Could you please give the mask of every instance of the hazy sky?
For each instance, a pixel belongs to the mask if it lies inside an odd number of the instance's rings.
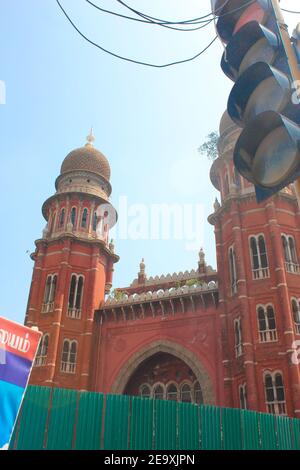
[[[192,62],[165,69],[154,69],[126,63],[105,54],[85,42],[67,22],[54,0],[0,0],[0,80],[6,83],[6,105],[0,105],[1,207],[0,315],[23,322],[33,264],[28,254],[34,250],[34,240],[40,237],[45,223],[41,213],[42,202],[54,192],[54,182],[59,173],[61,163],[69,151],[83,145],[92,124],[96,138],[95,144],[109,159],[112,171],[112,201],[118,209],[127,205],[129,212],[127,221],[130,227],[134,220],[134,212],[142,210],[149,218],[154,204],[176,204],[186,211],[197,211],[201,224],[200,232],[208,262],[215,267],[215,250],[213,229],[206,221],[217,193],[209,181],[210,162],[196,151],[210,131],[217,130],[232,84],[223,74],[219,65],[222,47],[218,40],[203,56]],[[136,59],[160,64],[193,56],[207,45],[215,35],[213,24],[196,32],[176,32],[155,26],[127,21],[96,11],[84,0],[60,0],[73,20],[92,40],[115,52]],[[147,275],[154,275],[196,268],[200,246],[189,247],[187,240],[133,239],[132,229],[127,238],[117,232],[115,244],[121,259],[115,267],[114,286],[126,286],[135,278],[141,258],[145,258]],[[151,15],[172,20],[179,20],[198,17],[210,11],[210,0],[127,0],[130,5]],[[115,0],[93,0],[100,6],[128,14]],[[295,0],[281,0],[282,7],[299,10],[299,2]],[[300,20],[300,15],[285,15],[291,28]]]

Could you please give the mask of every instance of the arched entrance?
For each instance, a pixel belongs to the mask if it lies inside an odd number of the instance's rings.
[[[148,396],[147,394],[155,398],[170,399],[176,399],[183,401],[202,402],[206,404],[215,404],[215,396],[211,380],[206,370],[196,356],[191,352],[180,345],[166,341],[158,341],[143,348],[133,355],[121,369],[118,374],[111,391],[113,393]]]

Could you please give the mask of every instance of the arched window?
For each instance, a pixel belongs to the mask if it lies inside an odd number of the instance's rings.
[[[62,355],[61,366],[61,370],[62,372],[71,373],[75,373],[76,368],[77,348],[77,343],[75,340],[71,341],[72,340],[65,339],[63,343]]]
[[[268,260],[267,256],[265,240],[263,235],[256,236],[250,236],[250,247],[252,266],[253,274],[253,278],[256,279],[266,278],[269,277]]]
[[[181,386],[180,395],[180,400],[183,402],[192,402],[192,398],[191,387],[189,384],[186,383]]]
[[[259,329],[259,334],[260,342],[270,342],[277,341],[277,335],[275,315],[274,311],[273,306],[269,305],[267,307],[263,306],[259,306],[257,309],[257,314]]]
[[[289,239],[289,248],[291,256],[291,261],[295,264],[297,264],[298,263],[296,251],[295,245],[295,241],[294,241],[293,237],[290,236]]]
[[[48,275],[46,282],[44,294],[44,301],[42,307],[42,313],[46,313],[50,312],[54,310],[54,303],[56,290],[57,282],[57,275],[55,274],[50,274],[52,275]]]
[[[98,213],[94,212],[93,219],[93,231],[96,231],[97,229],[97,223],[98,219],[97,214]]]
[[[299,300],[296,299],[292,299],[292,305],[293,319],[294,321],[296,334],[300,334],[300,305]]]
[[[164,398],[164,390],[162,386],[163,385],[158,384],[154,386],[153,394],[153,398],[156,399],[163,400]]]
[[[241,178],[239,173],[235,167],[234,170],[234,182],[237,188],[241,188]]]
[[[143,398],[150,398],[151,394],[151,390],[149,385],[147,384],[145,384],[140,387],[140,396]]]
[[[293,237],[283,234],[281,237],[284,254],[285,264],[286,270],[287,272],[300,274],[300,269],[297,256],[295,242]]]
[[[284,254],[285,261],[286,263],[290,263],[291,259],[290,258],[289,248],[287,238],[285,235],[281,235],[282,243]]]
[[[263,268],[263,269],[268,267],[268,263],[266,249],[265,240],[263,236],[261,234],[258,238],[258,243],[260,255],[261,268]]]
[[[51,233],[53,233],[55,229],[56,225],[56,222],[57,214],[58,213],[54,212],[51,219],[50,229]]]
[[[229,179],[227,171],[225,176],[224,183],[224,196],[228,195],[229,193]]]
[[[285,395],[283,379],[282,374],[278,372],[274,373],[275,374],[267,373],[265,376],[265,387],[266,403],[267,411],[274,414],[281,415],[286,414],[286,410]]]
[[[44,296],[44,302],[46,305],[49,301],[50,294],[52,282],[52,275],[49,275],[47,278],[45,287]]]
[[[234,327],[235,347],[235,351],[236,357],[237,357],[241,356],[243,351],[242,342],[242,335],[241,320],[242,319],[238,318],[234,320]]]
[[[178,390],[176,384],[169,384],[167,388],[166,395],[167,400],[176,401],[178,400]]]
[[[83,210],[81,222],[81,227],[83,228],[87,228],[88,220],[88,209],[86,208]]]
[[[247,399],[246,384],[243,384],[239,386],[239,392],[240,408],[243,409],[247,409]]]
[[[34,365],[37,366],[41,366],[45,365],[48,351],[49,341],[49,334],[47,333],[43,335],[40,341],[38,349],[36,356]]]
[[[63,208],[60,213],[59,222],[59,228],[62,228],[64,226],[65,220],[65,209]]]
[[[259,258],[257,245],[257,241],[255,237],[251,237],[250,242],[251,251],[252,257],[252,266],[253,270],[255,270],[259,269]]]
[[[71,278],[69,296],[68,315],[69,317],[79,319],[81,318],[81,311],[83,295],[84,277],[81,275],[72,274]]]
[[[203,396],[201,387],[199,382],[197,380],[194,385],[194,402],[197,404],[203,404]]]
[[[237,279],[236,262],[235,251],[233,246],[229,248],[229,266],[230,278],[231,290],[231,294],[234,295],[237,291]]]
[[[74,228],[76,221],[76,207],[73,207],[71,211],[70,219],[71,223],[73,226]]]

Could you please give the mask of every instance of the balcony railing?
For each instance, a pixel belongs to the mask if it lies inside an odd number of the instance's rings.
[[[67,315],[70,318],[76,319],[80,319],[81,317],[81,309],[73,308],[68,308]]]
[[[76,368],[76,364],[75,363],[65,362],[61,362],[61,371],[67,373],[75,373]]]
[[[261,268],[253,270],[253,278],[254,280],[261,279],[269,278],[270,277],[269,268],[267,267],[265,268]]]
[[[44,366],[46,362],[46,356],[37,356],[34,363],[34,366],[38,367],[40,366]]]
[[[260,331],[259,334],[260,338],[260,342],[273,342],[277,341],[278,337],[277,336],[277,330],[275,329],[273,330],[268,330]]]
[[[43,303],[42,306],[42,313],[46,313],[53,312],[54,310],[54,302],[50,302],[46,303]]]
[[[267,403],[267,409],[268,413],[271,413],[277,415],[286,415],[286,405],[285,401],[280,401],[276,402],[271,402]]]
[[[285,268],[287,272],[295,274],[300,274],[300,268],[299,264],[294,263],[290,262],[285,262]]]

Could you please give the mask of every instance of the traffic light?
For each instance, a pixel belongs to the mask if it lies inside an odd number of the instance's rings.
[[[218,18],[216,26],[219,37],[226,47],[221,62],[222,71],[235,83],[228,99],[228,113],[233,121],[243,129],[234,149],[234,163],[239,173],[254,185],[258,202],[262,201],[279,191],[300,177],[300,102],[295,97],[294,81],[281,28],[278,23],[277,12],[274,5],[277,0],[211,0],[213,12]]]

